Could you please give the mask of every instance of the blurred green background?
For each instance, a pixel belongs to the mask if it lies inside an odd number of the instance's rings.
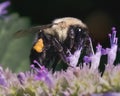
[[[14,14],[10,14],[2,18],[1,16],[0,21],[0,42],[1,40],[0,47],[0,63],[3,67],[7,68],[8,67],[14,71],[16,72],[21,70],[22,69],[23,71],[29,69],[29,54],[32,43],[30,42],[32,42],[30,36],[29,38],[27,37],[20,38],[16,39],[14,36],[14,33],[23,28],[23,29],[28,27],[29,25],[30,27],[30,20],[28,18],[24,17],[20,17],[18,13],[12,13]]]
[[[100,42],[103,46],[104,47],[109,47],[108,33],[112,32],[111,31],[111,27],[114,26],[117,28],[118,34],[117,34],[119,38],[120,33],[119,32],[120,25],[120,21],[119,16],[120,18],[119,6],[120,8],[118,1],[110,0],[9,0],[12,4],[7,8],[8,12],[6,15],[0,17],[0,65],[1,65],[6,68],[7,67],[11,68],[14,72],[29,70],[29,55],[30,51],[33,41],[33,37],[29,36],[24,37],[16,39],[13,36],[14,33],[20,29],[24,29],[30,27],[30,26],[46,24],[51,23],[52,20],[57,18],[70,16],[71,17],[75,17],[81,19],[87,24],[93,38],[93,43],[95,47],[98,42]],[[0,0],[0,4],[5,1],[7,0]]]

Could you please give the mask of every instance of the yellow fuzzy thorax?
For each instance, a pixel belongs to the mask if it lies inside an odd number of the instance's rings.
[[[74,25],[78,25],[82,28],[87,28],[87,27],[81,20],[71,17],[67,17],[63,18],[55,19],[53,22],[53,26],[50,28],[43,29],[45,30],[43,31],[47,34],[53,35],[53,36],[57,35],[59,39],[60,42],[62,42],[67,38],[68,30],[71,25],[76,26]]]

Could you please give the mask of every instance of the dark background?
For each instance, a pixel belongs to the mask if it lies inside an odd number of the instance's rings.
[[[119,32],[120,22],[119,17],[120,19],[120,11],[119,13],[120,6],[118,2],[118,0],[11,0],[11,12],[17,12],[21,15],[19,16],[26,16],[30,18],[31,20],[31,24],[34,25],[38,25],[51,23],[52,20],[57,18],[69,16],[71,17],[75,17],[80,19],[88,25],[88,27],[94,38],[94,43],[99,42],[103,44],[103,46],[108,46],[109,41],[108,40],[108,33],[111,32],[111,27],[114,26],[117,28],[118,34]]]

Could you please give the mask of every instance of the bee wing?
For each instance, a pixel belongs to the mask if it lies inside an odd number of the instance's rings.
[[[48,24],[46,25],[38,26],[32,27],[28,29],[24,29],[20,30],[15,33],[14,32],[14,37],[17,38],[24,37],[22,36],[27,36],[29,34],[35,34],[41,32],[41,30],[52,27],[52,25],[55,25],[53,24]]]
[[[38,27],[34,27],[27,29],[22,29],[14,33],[14,37],[17,38],[18,38],[29,35],[30,34],[34,34],[39,32],[40,30],[40,26]]]

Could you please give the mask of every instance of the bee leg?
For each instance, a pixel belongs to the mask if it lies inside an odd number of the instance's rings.
[[[89,48],[90,52],[89,53],[90,55],[94,55],[94,52],[92,42],[91,38],[89,36]]]
[[[69,62],[65,53],[62,46],[59,41],[55,38],[53,38],[53,45],[58,52],[62,60],[69,66],[70,66]]]
[[[42,66],[44,64],[45,65],[46,51],[44,51],[40,53],[36,52],[32,47],[30,55],[30,60],[31,64],[33,64],[36,68],[40,68],[39,67],[35,62],[34,64],[34,60],[38,61]]]
[[[55,60],[52,66],[52,71],[54,74],[57,64],[59,63],[60,59],[61,58],[57,55],[55,58]]]
[[[86,53],[85,55],[89,56],[94,55],[94,52],[92,43],[91,38],[88,38],[88,45],[87,43],[85,50],[86,48],[85,52],[86,50],[85,54]]]
[[[72,49],[74,44],[74,39],[72,38],[70,38],[70,49]]]
[[[45,65],[46,66],[45,62],[46,63],[45,57],[46,59],[46,49],[45,51],[46,46],[45,41],[42,36],[44,35],[40,34],[36,39],[34,44],[33,45],[32,50],[31,48],[30,59],[31,64],[34,64],[35,66],[36,67],[40,67],[35,63],[34,62],[34,60],[38,61],[41,65]],[[40,37],[40,35],[41,35],[41,36]],[[47,45],[48,47],[48,44]]]
[[[31,66],[33,63],[34,66],[38,68],[39,66],[38,65],[34,63],[34,60],[38,61],[39,62],[40,62],[39,58],[37,57],[39,57],[39,53],[37,53],[32,47],[30,55],[29,58],[30,56],[30,60]]]

